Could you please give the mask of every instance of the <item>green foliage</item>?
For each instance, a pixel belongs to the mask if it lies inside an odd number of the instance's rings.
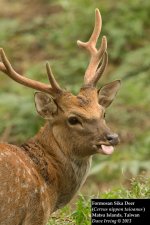
[[[76,223],[74,224],[78,225],[82,224],[85,225],[89,225],[90,223],[90,207],[88,201],[82,196],[84,195],[80,195],[76,204],[76,209],[73,213],[72,216]]]
[[[147,177],[141,176],[137,178],[133,178],[131,181],[131,187],[128,189],[127,189],[124,187],[118,187],[113,189],[113,190],[105,192],[100,195],[100,198],[109,199],[134,199],[139,198],[143,199],[146,198],[150,198],[150,179]]]
[[[24,142],[27,138],[31,137],[36,133],[38,128],[41,124],[42,121],[41,121],[39,117],[36,117],[36,115],[33,103],[31,99],[23,96],[19,96],[16,94],[4,93],[6,94],[1,94],[0,104],[1,106],[0,114],[1,120],[4,123],[0,123],[0,131],[3,137],[3,132],[5,135],[5,130],[9,130],[9,136],[5,138],[9,138],[9,142],[15,143],[17,139],[17,144]],[[31,126],[31,120],[34,125],[35,126]],[[11,107],[11,112],[10,110]]]
[[[133,178],[130,182],[130,187],[126,188],[125,186],[113,188],[112,190],[104,192],[96,196],[92,196],[87,198],[82,195],[79,195],[76,204],[76,208],[75,210],[68,207],[68,206],[59,211],[59,212],[52,214],[52,220],[51,218],[48,224],[49,225],[57,225],[61,224],[61,225],[65,224],[72,225],[90,225],[91,223],[90,215],[91,213],[91,206],[90,202],[92,198],[109,199],[132,199],[139,198],[143,199],[146,198],[150,198],[150,178],[144,176],[140,176],[136,178]]]
[[[87,198],[80,194],[78,197],[77,201],[75,205],[75,209],[71,208],[72,207],[67,206],[63,208],[57,212],[53,214],[52,213],[52,217],[47,225],[60,225],[58,224],[64,225],[68,224],[69,225],[90,225],[90,201],[89,197]]]

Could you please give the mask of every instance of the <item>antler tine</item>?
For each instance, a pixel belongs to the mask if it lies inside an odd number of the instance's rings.
[[[62,92],[61,88],[59,86],[55,80],[54,77],[51,71],[51,76],[49,73],[49,80],[51,84],[51,86],[47,84],[42,83],[25,77],[20,74],[19,74],[12,68],[11,64],[6,56],[6,55],[3,49],[1,47],[0,52],[0,54],[2,62],[0,62],[0,70],[6,74],[12,79],[17,82],[23,85],[43,92],[48,93],[54,96],[58,93]]]
[[[87,69],[85,73],[84,80],[84,85],[87,86],[95,86],[98,80],[98,76],[96,74],[97,69],[101,60],[102,60],[107,48],[107,40],[105,36],[103,36],[100,48],[98,49],[96,49],[96,44],[101,31],[102,21],[100,13],[98,9],[96,9],[95,12],[95,24],[94,29],[90,38],[88,42],[82,42],[78,40],[77,43],[79,47],[82,47],[89,51],[91,56],[89,64]],[[100,79],[100,76],[99,77]]]
[[[55,89],[56,94],[58,92],[59,94],[61,90],[62,93],[62,91],[59,85],[55,79],[53,74],[52,71],[52,70],[48,62],[46,63],[46,67],[48,78],[50,83],[53,88],[54,91]]]
[[[79,47],[83,47],[90,51],[92,53],[93,53],[97,52],[96,48],[96,44],[100,33],[101,31],[102,21],[100,13],[98,9],[96,9],[95,12],[95,24],[94,29],[90,38],[88,42],[83,42],[79,40],[78,39],[77,43]]]
[[[2,73],[7,73],[7,71],[3,63],[1,61],[0,63],[0,71],[4,72]]]
[[[98,81],[103,74],[108,64],[108,54],[109,53],[105,52],[103,57],[102,62],[100,66],[97,70],[95,74],[94,81],[93,79],[94,87]]]

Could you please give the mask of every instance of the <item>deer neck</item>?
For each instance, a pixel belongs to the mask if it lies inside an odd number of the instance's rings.
[[[51,184],[52,177],[53,173],[55,175],[54,167],[55,169],[57,165],[61,165],[63,160],[64,156],[63,152],[60,150],[59,145],[55,140],[55,139],[51,130],[48,123],[46,123],[33,138],[29,139],[28,141],[21,145],[21,147],[23,150],[30,158],[33,162],[36,168],[43,178],[48,185]]]
[[[64,205],[69,202],[72,197],[78,190],[85,180],[87,175],[88,169],[89,171],[91,161],[91,157],[86,158],[82,159],[78,159],[73,156],[69,155],[68,152],[64,151],[60,146],[53,134],[54,133],[47,122],[44,127],[40,129],[36,136],[35,136],[21,146],[25,153],[30,157],[34,164],[38,172],[42,177],[50,189],[53,187],[58,194],[58,198],[56,208],[60,208]]]

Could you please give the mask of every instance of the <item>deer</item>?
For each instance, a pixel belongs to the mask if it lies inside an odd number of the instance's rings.
[[[116,80],[109,83],[98,89],[96,85],[106,69],[108,63],[107,44],[107,40],[104,35],[99,48],[95,47],[101,32],[102,20],[99,9],[95,9],[95,24],[91,36],[87,42],[77,41],[78,46],[87,51],[90,56],[89,64],[86,70],[83,83],[78,94],[74,95],[69,91],[60,87],[54,76],[51,67],[47,61],[46,68],[49,84],[30,79],[18,73],[14,70],[3,49],[0,49],[0,55],[1,59],[0,66],[0,71],[7,75],[16,82],[22,85],[33,89],[37,91],[34,96],[36,109],[39,115],[45,119],[45,123],[36,135],[19,146],[6,143],[0,143],[0,225],[46,225],[52,213],[68,204],[74,196],[83,185],[87,177],[91,164],[93,154],[111,155],[114,151],[114,148],[119,142],[118,134],[114,133],[106,124],[105,119],[105,113],[106,109],[113,101],[120,87],[120,80]]]

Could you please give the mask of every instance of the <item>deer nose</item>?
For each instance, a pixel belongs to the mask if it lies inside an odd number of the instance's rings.
[[[106,137],[107,141],[111,144],[113,145],[117,145],[119,143],[119,139],[118,134],[114,133],[110,134],[107,134]]]

